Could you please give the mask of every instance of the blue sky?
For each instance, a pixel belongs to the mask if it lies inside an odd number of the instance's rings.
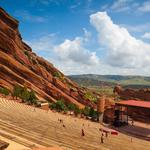
[[[17,19],[20,23],[19,29],[23,38],[23,40],[29,44],[37,54],[43,57],[51,62],[62,71],[66,74],[81,74],[85,73],[104,74],[150,75],[150,0],[0,0],[0,6],[4,8],[7,12]]]

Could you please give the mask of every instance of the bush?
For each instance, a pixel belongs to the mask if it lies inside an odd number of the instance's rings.
[[[58,78],[62,78],[62,77],[61,73],[57,72],[54,72],[53,76]]]
[[[92,108],[90,108],[89,115],[91,117],[97,117],[98,114],[97,111],[96,111]]]
[[[52,105],[50,102],[49,107],[52,109],[56,109],[56,103],[52,103]]]
[[[90,118],[91,117],[94,116],[95,112],[93,108],[90,108],[89,113]]]
[[[22,100],[26,102],[27,101],[29,100],[30,94],[28,90],[26,89],[28,88],[22,88],[21,91],[20,96],[19,96]]]
[[[59,79],[64,82],[65,80],[64,76],[59,72],[55,72],[54,71],[53,76]]]
[[[9,95],[10,91],[8,89],[4,88],[0,88],[0,93],[4,94],[5,96]]]
[[[99,113],[92,108],[91,107],[89,115],[93,121],[97,121],[98,119]]]
[[[21,86],[17,85],[15,85],[13,91],[12,96],[17,97],[15,98],[20,97],[21,97],[22,90],[23,88]]]
[[[86,108],[82,109],[82,114],[86,115],[84,116],[89,116],[90,110],[90,108],[86,106],[84,107]]]
[[[31,57],[28,51],[24,51],[24,53],[29,59],[30,61],[31,59]]]
[[[91,91],[87,91],[84,96],[85,99],[89,99],[91,101],[95,103],[97,102],[97,98],[96,97]]]
[[[18,85],[15,85],[14,88],[12,95],[17,98],[18,96],[21,100],[22,99],[23,102],[28,102],[30,104],[36,104],[37,102],[37,98],[34,91],[33,90],[29,91],[28,91],[26,87],[22,87]]]
[[[66,106],[62,100],[58,100],[56,103],[56,108],[58,111],[62,111],[66,109]]]
[[[32,89],[30,93],[29,91],[29,98],[26,100],[31,104],[36,104],[37,102],[37,98],[34,91]]]
[[[64,103],[64,101],[62,100],[58,100],[57,102],[50,104],[50,108],[53,109],[55,109],[60,112],[61,111],[67,111],[68,109]]]
[[[81,111],[78,106],[75,105],[75,107],[74,111],[75,115],[77,115],[81,113]]]
[[[77,105],[71,103],[67,105],[68,110],[73,111],[75,110],[76,106]]]

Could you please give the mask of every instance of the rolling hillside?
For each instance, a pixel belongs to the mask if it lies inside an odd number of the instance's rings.
[[[72,75],[68,76],[68,77],[76,82],[82,86],[98,86],[102,87],[107,86],[113,87],[114,85],[119,84],[125,87],[130,88],[130,87],[133,88],[145,88],[150,87],[150,77],[142,76],[130,76],[114,75],[101,75],[89,74],[86,74],[82,75]]]

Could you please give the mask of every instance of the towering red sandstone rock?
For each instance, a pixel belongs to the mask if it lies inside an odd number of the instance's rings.
[[[123,89],[122,87],[118,86],[117,85],[114,89],[114,93],[117,93],[119,95],[121,99],[135,99],[150,101],[150,89],[149,88],[147,89],[141,89],[137,90],[131,89]]]
[[[14,85],[17,84],[25,86],[30,89],[33,89],[40,98],[51,102],[55,102],[59,99],[63,99],[67,102],[75,104],[82,108],[86,105],[90,106],[95,107],[95,104],[88,100],[84,99],[84,91],[75,83],[70,80],[50,63],[42,58],[33,53],[31,48],[26,44],[22,40],[21,36],[18,29],[19,22],[6,13],[1,7],[0,10],[0,87],[7,87],[11,92]],[[76,92],[73,95],[72,89]]]

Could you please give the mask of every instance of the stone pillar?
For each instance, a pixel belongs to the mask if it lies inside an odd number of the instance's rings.
[[[98,122],[102,123],[103,122],[103,118],[105,107],[105,95],[103,95],[103,96],[99,98],[97,104],[98,118]]]

